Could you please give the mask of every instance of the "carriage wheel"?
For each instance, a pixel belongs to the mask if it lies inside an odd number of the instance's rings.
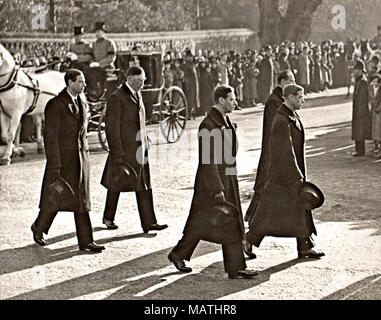
[[[100,143],[104,150],[109,151],[109,149],[106,137],[105,126],[105,122],[106,106],[104,106],[99,117],[98,128],[98,138]]]
[[[179,140],[185,128],[187,117],[188,108],[187,107],[187,102],[185,96],[183,92],[179,87],[173,86],[168,89],[163,95],[161,100],[160,109],[160,113],[159,117],[160,121],[160,128],[163,135],[166,139],[168,143],[173,143]]]

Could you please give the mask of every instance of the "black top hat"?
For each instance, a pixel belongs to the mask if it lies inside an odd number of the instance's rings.
[[[122,189],[135,189],[138,183],[138,177],[136,172],[132,166],[128,164],[123,164],[119,169],[116,174],[113,177],[114,182]]]
[[[304,206],[306,210],[312,210],[317,208],[321,206],[324,202],[324,196],[322,192],[317,186],[310,182],[304,182],[301,187],[300,191],[300,195],[303,200]]]
[[[84,27],[82,26],[75,26],[74,29],[74,35],[83,35],[84,33]]]
[[[225,201],[221,203],[216,203],[212,206],[210,210],[211,216],[209,219],[209,221],[212,225],[216,227],[234,224],[238,221],[237,217],[239,213],[237,207],[233,204],[227,201]]]
[[[56,178],[53,183],[49,185],[50,194],[49,199],[53,206],[55,206],[60,207],[60,206],[72,201],[74,196],[74,192],[70,185],[69,184],[64,178],[60,177]]]
[[[101,30],[105,32],[107,32],[107,30],[105,26],[104,22],[95,22],[95,24],[94,31]]]
[[[364,72],[366,72],[366,70],[364,62],[361,60],[357,60],[357,61],[354,67],[353,68],[353,69],[360,70]]]

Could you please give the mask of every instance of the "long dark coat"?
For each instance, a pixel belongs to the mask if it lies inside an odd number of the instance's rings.
[[[108,189],[115,192],[143,191],[151,188],[148,158],[148,152],[146,148],[144,163],[138,154],[141,151],[142,145],[141,139],[137,138],[138,133],[140,130],[139,113],[139,107],[145,108],[143,102],[136,100],[131,92],[125,84],[124,84],[110,96],[107,102],[105,122],[106,128],[106,136],[110,151],[107,159],[101,180],[101,184]],[[136,186],[132,188],[126,188],[122,189],[112,178],[122,164],[128,164],[132,166],[136,172],[139,178]]]
[[[258,208],[250,222],[250,228],[256,235],[286,237],[307,237],[316,232],[311,212],[304,209],[300,198],[295,187],[295,183],[301,179],[306,180],[306,175],[304,149],[304,130],[298,115],[282,104],[274,118],[271,131],[271,146],[268,178]],[[259,244],[254,243],[257,247]]]
[[[44,142],[47,161],[42,185],[40,202],[39,206],[42,211],[51,211],[51,204],[49,200],[49,195],[50,191],[48,187],[56,178],[54,171],[60,169],[60,176],[68,182],[75,194],[74,200],[59,207],[57,211],[85,212],[91,209],[89,182],[90,174],[89,151],[87,136],[87,119],[86,104],[84,99],[79,101],[79,114],[73,113],[73,101],[66,89],[65,89],[48,102],[44,112],[45,116]]]
[[[204,114],[210,110],[214,103],[213,100],[213,92],[214,88],[213,81],[211,74],[207,72],[205,68],[199,68],[199,77],[200,99],[200,114]]]
[[[260,71],[257,84],[258,94],[259,100],[260,102],[264,102],[271,93],[273,82],[273,75],[274,69],[273,64],[271,58],[267,57],[265,57],[260,61],[259,66],[259,71]]]
[[[193,62],[186,62],[182,65],[182,69],[184,72],[184,78],[183,89],[187,100],[188,106],[191,110],[193,107],[196,111],[200,108],[199,94],[199,87],[197,71],[195,66]]]
[[[244,233],[244,229],[242,213],[236,169],[237,139],[234,126],[225,122],[224,118],[220,112],[216,109],[212,108],[200,124],[198,131],[199,163],[196,175],[194,187],[194,192],[190,212],[184,230],[185,233],[193,238],[216,242],[210,237],[215,232],[207,220],[211,217],[209,210],[214,203],[214,195],[223,190],[226,199],[238,208],[237,224],[228,229],[224,230],[225,242],[234,242],[242,240]],[[212,139],[209,137],[221,135],[222,139]]]
[[[354,88],[353,99],[352,127],[352,140],[360,140],[371,139],[371,116],[368,105],[369,103],[369,97],[368,84],[366,78],[363,76],[357,79],[356,79]]]

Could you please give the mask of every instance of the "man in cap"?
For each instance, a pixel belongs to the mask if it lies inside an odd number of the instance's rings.
[[[214,99],[215,105],[200,124],[198,132],[199,163],[196,175],[193,198],[188,218],[184,229],[182,238],[169,254],[168,258],[180,272],[192,272],[191,268],[186,266],[184,260],[189,261],[200,240],[222,243],[223,258],[225,270],[230,278],[237,279],[251,278],[258,273],[254,271],[246,270],[246,265],[242,245],[244,230],[236,168],[237,138],[234,126],[226,114],[232,112],[236,101],[233,87],[222,85],[214,89]],[[213,208],[218,204],[225,207],[227,202],[235,209],[231,211],[232,221],[224,228],[219,228],[212,222],[218,213]]]
[[[355,79],[353,98],[352,128],[352,138],[355,142],[355,152],[351,155],[355,157],[360,157],[365,156],[365,139],[371,139],[371,117],[368,105],[369,103],[369,95],[368,84],[367,80],[365,76],[366,71],[364,62],[362,60],[358,60],[355,64],[353,71],[353,75]]]
[[[101,184],[108,189],[103,218],[103,222],[108,229],[115,229],[119,227],[114,223],[120,192],[135,192],[141,223],[144,232],[147,233],[151,230],[162,230],[168,227],[167,225],[159,225],[156,220],[150,178],[150,174],[148,158],[148,139],[145,126],[145,108],[140,90],[143,87],[146,76],[142,67],[134,66],[127,69],[126,76],[127,81],[108,98],[107,103],[105,122],[107,142],[110,150],[105,166],[101,181]],[[123,185],[114,177],[125,174],[125,166],[131,168],[130,172],[135,172],[137,180],[131,185]]]
[[[90,171],[89,152],[87,137],[87,125],[86,104],[83,92],[86,85],[83,73],[76,69],[69,69],[64,76],[65,82],[67,87],[60,92],[58,96],[49,100],[45,109],[45,118],[44,141],[47,162],[41,190],[40,209],[39,215],[32,225],[33,238],[36,243],[42,246],[46,245],[43,234],[48,234],[49,229],[58,211],[70,211],[74,212],[77,235],[80,250],[90,252],[100,252],[105,248],[94,243],[93,239],[91,222],[89,216],[89,212],[91,208],[89,188]],[[64,195],[62,199],[59,194]]]
[[[74,33],[75,43],[70,44],[70,48],[68,54],[67,52],[67,56],[71,61],[71,67],[78,69],[82,71],[86,74],[88,70],[90,61],[92,60],[92,49],[89,44],[83,41],[84,31],[83,26],[75,26],[74,29]]]
[[[270,151],[267,176],[258,207],[250,221],[250,228],[246,235],[246,241],[258,247],[265,236],[284,237],[296,237],[298,254],[298,258],[320,258],[325,253],[313,250],[312,234],[317,234],[310,209],[301,199],[301,190],[306,180],[304,145],[305,141],[304,129],[296,110],[300,110],[304,102],[304,91],[301,86],[290,84],[283,89],[284,103],[280,106],[273,120],[270,136]]]
[[[107,30],[106,30],[104,22],[96,22],[94,31],[95,31],[97,40],[92,44],[92,50],[93,60],[90,64],[90,68],[92,69],[92,77],[89,82],[89,87],[91,87],[91,90],[95,90],[103,92],[104,84],[106,77],[106,70],[112,70],[115,68],[114,64],[116,57],[117,48],[113,40],[107,38],[106,35]]]

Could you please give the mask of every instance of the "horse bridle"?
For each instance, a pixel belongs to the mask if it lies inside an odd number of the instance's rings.
[[[17,66],[13,68],[12,73],[6,84],[0,87],[0,93],[7,91],[11,89],[16,85],[18,85],[26,88],[33,91],[34,95],[33,99],[32,104],[28,109],[23,115],[26,115],[30,113],[35,109],[39,95],[42,93],[54,96],[56,96],[56,94],[46,91],[42,90],[39,88],[39,84],[37,79],[33,79],[29,74],[20,69],[20,68],[21,67]],[[20,70],[28,77],[31,82],[32,82],[33,86],[30,86],[22,84],[17,82],[17,77],[18,73]],[[7,117],[11,118],[11,116],[5,111],[4,107],[3,107],[0,102],[0,106],[2,111]],[[4,75],[0,75],[0,77],[7,75],[8,74],[2,74]]]

